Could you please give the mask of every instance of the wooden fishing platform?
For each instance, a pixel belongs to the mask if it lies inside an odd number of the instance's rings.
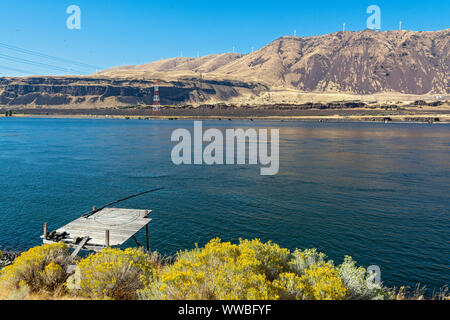
[[[147,245],[147,250],[149,250],[149,232],[148,225],[153,220],[148,217],[152,211],[148,210],[105,208],[91,215],[81,217],[62,227],[51,233],[48,232],[47,224],[44,225],[44,234],[42,237],[44,244],[63,242],[75,249],[74,255],[78,254],[80,250],[99,251],[107,247],[120,246],[132,238],[139,244],[135,236],[138,232],[144,228],[146,229]]]

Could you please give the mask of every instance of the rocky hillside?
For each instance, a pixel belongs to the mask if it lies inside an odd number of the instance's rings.
[[[38,77],[16,78],[0,78],[0,106],[16,107],[40,107],[44,106],[55,107],[63,106],[85,108],[114,107],[123,107],[141,105],[153,105],[154,87],[157,83],[160,87],[161,104],[166,105],[176,105],[206,101],[225,101],[241,95],[246,95],[268,89],[258,84],[236,81],[196,80],[160,81],[148,80],[103,78],[97,77]]]
[[[251,78],[260,79],[273,86],[290,87],[305,91],[352,92],[360,94],[367,94],[391,91],[412,94],[443,93],[449,92],[450,45],[450,30],[435,32],[418,32],[400,31],[380,32],[366,30],[359,32],[341,32],[319,37],[302,38],[294,37],[283,37],[256,52],[235,61],[219,69],[221,73],[233,75],[238,74],[240,78]]]
[[[175,105],[188,103],[223,102],[258,104],[260,100],[275,103],[283,102],[284,97],[293,96],[295,101],[290,98],[289,103],[294,103],[308,93],[320,94],[327,93],[366,95],[381,94],[446,95],[450,93],[449,79],[450,59],[450,29],[432,32],[392,31],[382,32],[370,30],[355,32],[341,32],[315,37],[282,37],[257,51],[246,55],[230,53],[194,58],[174,58],[137,66],[127,66],[108,69],[94,75],[83,77],[50,77],[0,78],[0,106],[62,106],[92,107],[134,105],[140,104],[151,105],[153,98],[153,86],[160,80],[162,104]]]
[[[315,91],[330,92],[349,92],[359,94],[370,94],[384,92],[395,92],[411,94],[449,93],[450,49],[450,29],[434,32],[391,31],[383,32],[368,30],[356,32],[339,32],[322,36],[302,38],[298,37],[282,37],[259,50],[243,56],[229,54],[196,58],[183,58],[171,59],[140,66],[107,70],[102,74],[114,76],[153,76],[161,72],[166,76],[180,76],[201,73],[205,76],[220,78],[262,82],[271,87],[291,88],[309,92]]]
[[[226,53],[224,54],[211,55],[197,58],[182,57],[162,60],[142,65],[134,66],[126,66],[109,69],[99,73],[103,76],[118,77],[165,77],[169,72],[172,76],[177,74],[181,76],[194,75],[198,75],[202,73],[213,73],[222,67],[227,65],[236,60],[243,57],[243,55],[234,53]]]

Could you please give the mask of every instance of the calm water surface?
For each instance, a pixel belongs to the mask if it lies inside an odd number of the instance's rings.
[[[383,281],[389,285],[413,285],[420,282],[432,288],[449,284],[450,235],[450,125],[397,124],[368,124],[364,123],[326,124],[290,122],[235,122],[205,121],[204,127],[230,128],[235,127],[280,128],[280,174],[272,177],[259,176],[259,166],[174,166],[170,159],[171,148],[170,135],[175,128],[193,128],[193,121],[162,121],[47,119],[0,119],[0,248],[20,250],[40,244],[43,222],[48,222],[51,228],[56,228],[77,218],[91,208],[157,186],[165,187],[164,191],[132,200],[120,206],[154,210],[151,228],[151,245],[153,249],[170,254],[182,249],[203,245],[213,237],[236,241],[241,237],[274,241],[287,248],[319,248],[340,264],[345,254],[351,255],[363,266],[377,265],[381,267]],[[144,241],[144,234],[139,234],[140,241]]]

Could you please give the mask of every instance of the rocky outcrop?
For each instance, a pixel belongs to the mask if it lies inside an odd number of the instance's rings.
[[[129,105],[152,105],[153,101],[155,81],[130,79],[118,79],[91,77],[29,77],[27,78],[0,78],[0,105],[9,106],[69,106],[100,107],[104,105],[109,107]],[[265,88],[256,84],[234,81],[227,81],[187,79],[169,82],[158,82],[162,105],[177,105],[185,103],[206,101],[212,97],[217,97],[224,100],[237,96],[243,92],[251,92]]]
[[[16,252],[1,252],[0,250],[0,270],[5,267],[13,263],[16,258],[20,256],[20,253]]]

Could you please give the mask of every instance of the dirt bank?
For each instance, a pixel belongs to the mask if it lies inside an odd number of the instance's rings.
[[[213,105],[205,105],[198,107],[189,106],[175,107],[163,107],[160,112],[155,114],[152,107],[108,108],[84,109],[62,108],[31,108],[17,109],[13,111],[13,116],[34,117],[56,117],[123,118],[164,119],[174,120],[179,119],[215,119],[219,120],[238,119],[270,119],[316,121],[380,121],[387,122],[394,121],[417,122],[450,122],[450,107],[446,105],[433,106],[427,105],[413,105],[405,107],[394,106],[370,107],[360,103],[348,103],[343,105],[329,104],[281,105],[253,106],[239,107],[225,104]],[[8,109],[0,109],[0,114],[4,116]]]

